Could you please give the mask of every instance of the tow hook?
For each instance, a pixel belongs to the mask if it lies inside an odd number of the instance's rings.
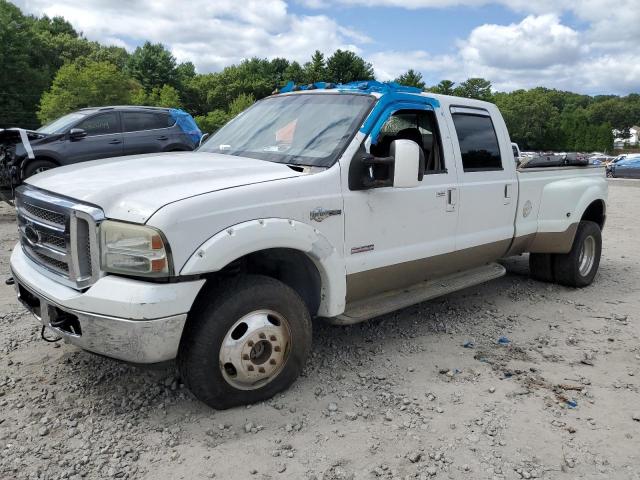
[[[10,286],[15,284],[15,281],[13,277],[9,277],[5,280],[5,284]]]
[[[55,343],[63,339],[61,338],[63,337],[51,338],[47,337],[45,334],[46,327],[44,326],[42,326],[41,333],[41,338],[45,341],[49,343]]]

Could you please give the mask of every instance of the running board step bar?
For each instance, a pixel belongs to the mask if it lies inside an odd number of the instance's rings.
[[[490,264],[457,273],[434,280],[424,281],[406,288],[390,291],[365,299],[348,304],[344,313],[328,320],[331,324],[344,325],[354,324],[450,293],[462,289],[480,284],[490,280],[496,279],[506,274],[505,266],[495,263]]]

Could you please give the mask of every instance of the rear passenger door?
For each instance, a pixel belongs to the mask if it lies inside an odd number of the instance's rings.
[[[73,128],[85,130],[86,136],[74,139],[70,138],[66,141],[64,156],[68,163],[74,163],[97,159],[120,156],[123,154],[123,146],[119,115],[114,111],[96,114],[79,122]]]
[[[167,111],[124,111],[121,112],[123,123],[124,154],[129,155],[160,152],[165,150],[165,147],[169,145],[171,133],[169,127],[171,120]]]
[[[459,207],[456,241],[457,251],[467,251],[474,259],[474,263],[485,263],[501,257],[506,253],[514,235],[514,222],[517,205],[517,182],[511,146],[504,122],[499,118],[495,118],[499,125],[495,125],[489,111],[480,108],[450,107],[454,136],[454,146],[459,172]]]

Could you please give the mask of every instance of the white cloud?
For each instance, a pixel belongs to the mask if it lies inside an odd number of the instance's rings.
[[[498,68],[517,69],[537,69],[559,64],[568,66],[573,64],[583,55],[587,53],[588,48],[582,43],[578,32],[560,23],[557,16],[549,14],[540,16],[528,16],[519,23],[504,26],[487,24],[478,27],[473,30],[466,41],[462,43],[461,54],[466,64],[487,64]]]
[[[338,48],[354,50],[358,54],[361,50],[360,46],[371,41],[368,37],[354,30],[341,25],[327,15],[296,15],[289,13],[285,0],[252,0],[240,2],[232,0],[199,0],[186,3],[178,0],[167,0],[160,2],[152,0],[134,0],[127,2],[114,2],[106,0],[86,0],[81,6],[74,0],[21,0],[16,3],[29,13],[63,16],[90,39],[126,46],[131,49],[147,40],[165,44],[180,61],[192,60],[200,71],[215,71],[246,58],[254,56],[271,58],[282,57],[305,62],[317,48],[328,54]]]
[[[497,89],[527,88],[540,85],[589,93],[626,93],[640,90],[640,7],[637,0],[618,0],[614,5],[608,0],[294,0],[312,10],[308,15],[290,13],[286,0],[195,0],[189,3],[177,0],[131,0],[127,2],[108,0],[87,0],[80,5],[76,0],[16,0],[17,5],[30,13],[63,16],[90,39],[132,48],[146,40],[164,43],[180,61],[192,60],[201,72],[214,71],[252,56],[272,58],[279,56],[306,62],[316,48],[329,54],[338,48],[349,49],[371,61],[379,78],[385,80],[394,78],[410,68],[420,71],[435,82],[447,78],[458,82],[472,76],[489,78]],[[438,54],[420,49],[405,51],[376,47],[375,40],[340,23],[331,17],[334,6],[386,6],[412,10],[460,6],[479,7],[490,4],[500,4],[523,16],[521,21],[507,25],[491,24],[479,25],[470,32],[460,32],[460,39],[449,54]],[[577,19],[579,27],[569,27],[562,19]]]
[[[368,58],[374,66],[376,77],[383,81],[392,80],[396,78],[409,69],[413,69],[426,74],[439,75],[443,72],[453,70],[459,66],[459,61],[455,56],[447,55],[442,55],[434,56],[425,51],[420,50],[418,51],[402,52],[396,51],[384,51],[375,53]]]
[[[594,42],[593,37],[604,39],[590,30],[579,32],[561,23],[556,14],[537,15],[529,15],[520,22],[508,25],[484,24],[473,29],[466,38],[459,41],[457,54],[448,55],[432,55],[422,50],[410,51],[384,51],[368,56],[373,62],[377,75],[384,80],[395,78],[410,68],[416,69],[435,82],[441,79],[448,79],[459,82],[471,77],[482,77],[491,80],[495,89],[508,91],[520,88],[543,86],[593,94],[640,92],[640,50],[636,48],[621,48],[607,49],[605,44]],[[616,37],[612,34],[603,38],[609,41]]]

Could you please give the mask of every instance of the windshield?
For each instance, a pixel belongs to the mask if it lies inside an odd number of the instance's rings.
[[[369,95],[357,94],[337,94],[311,93],[270,97],[258,102],[216,132],[198,150],[248,157],[282,163],[325,167],[333,164],[346,146],[372,105],[375,99]]]
[[[63,133],[73,124],[86,116],[84,114],[76,113],[70,113],[36,130],[41,133],[48,134],[52,134]]]

